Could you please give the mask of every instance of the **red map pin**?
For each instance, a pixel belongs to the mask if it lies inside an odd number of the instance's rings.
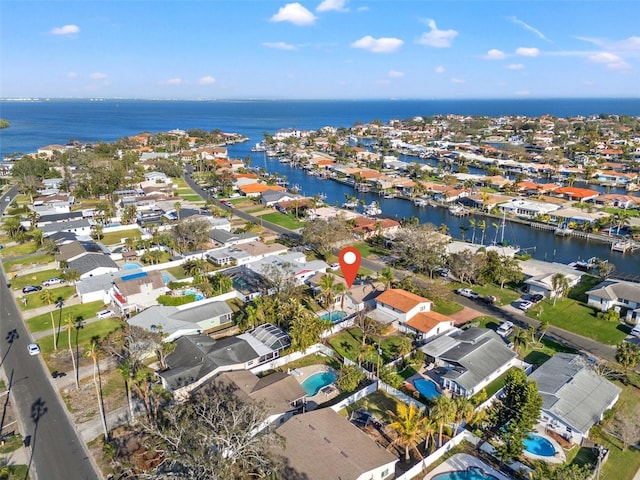
[[[357,275],[361,261],[361,253],[355,248],[350,246],[342,249],[339,254],[339,263],[345,280],[349,288],[351,287]]]

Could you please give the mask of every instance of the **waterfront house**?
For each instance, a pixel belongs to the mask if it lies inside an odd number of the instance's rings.
[[[554,195],[560,196],[567,199],[574,201],[582,201],[582,202],[594,199],[600,195],[600,192],[594,190],[582,188],[574,187],[562,187],[554,190]]]
[[[560,208],[558,205],[548,204],[548,203],[525,200],[517,199],[512,199],[511,201],[500,204],[498,207],[501,211],[505,212],[510,215],[525,218],[533,218],[542,215],[548,214]]]
[[[294,416],[275,430],[284,439],[285,444],[272,446],[274,454],[281,458],[286,468],[282,478],[324,480],[368,480],[375,479],[384,480],[394,478],[395,466],[398,458],[344,417],[329,408],[322,408],[303,414]]]
[[[233,312],[226,302],[208,299],[193,303],[186,304],[177,307],[171,306],[152,306],[131,317],[126,321],[131,325],[136,326],[154,332],[162,332],[164,342],[171,342],[185,335],[205,334],[233,324],[232,319]]]
[[[601,311],[606,311],[614,308],[627,309],[626,318],[628,322],[640,323],[640,284],[636,283],[619,280],[607,279],[597,285],[593,289],[586,292],[587,296],[587,304]]]
[[[515,352],[507,347],[503,339],[490,329],[471,328],[464,330],[457,330],[438,337],[430,341],[420,349],[436,364],[445,370],[440,379],[441,387],[456,395],[470,397],[479,392],[490,383],[512,367],[522,365]]]
[[[590,428],[602,419],[605,412],[613,407],[618,400],[621,389],[595,372],[585,359],[578,354],[556,353],[553,357],[540,366],[528,377],[535,382],[543,401],[541,412],[541,422],[548,428],[563,436],[568,440],[579,445],[588,435]]]
[[[395,220],[385,218],[377,219],[359,216],[352,219],[355,224],[353,230],[358,238],[367,239],[380,235],[381,236],[394,236],[401,228],[401,224]]]

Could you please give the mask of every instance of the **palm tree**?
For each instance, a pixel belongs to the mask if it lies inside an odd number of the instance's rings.
[[[174,203],[174,208],[176,212],[178,222],[180,219],[180,214],[182,207],[182,203],[179,201],[178,201]]]
[[[482,233],[481,240],[481,244],[484,245],[485,232],[487,228],[487,225],[485,220],[483,219],[479,221],[478,226]]]
[[[324,298],[325,308],[331,313],[334,303],[334,299],[335,289],[336,283],[335,276],[326,274],[321,277],[319,285],[321,289],[320,295]]]
[[[65,317],[65,323],[68,335],[68,346],[72,362],[74,373],[74,377],[77,389],[79,387],[79,382],[75,356],[73,351],[71,339],[71,332],[75,325],[75,322],[71,314],[67,314]]]
[[[41,291],[40,299],[49,305],[53,304],[53,294],[51,290],[46,288]],[[53,336],[53,341],[54,351],[57,351],[57,337],[55,329],[55,323],[53,314],[53,310],[50,311],[50,312]]]
[[[443,446],[443,433],[444,425],[452,422],[455,418],[455,405],[452,399],[443,395],[436,398],[434,405],[432,408],[431,413],[439,425],[439,431],[438,442],[439,446]]]
[[[553,294],[554,300],[553,305],[555,305],[558,298],[565,296],[569,289],[569,282],[567,278],[563,273],[557,273],[552,276],[551,281],[553,290]]]
[[[476,219],[471,219],[470,218],[469,223],[472,229],[472,238],[471,243],[474,244],[475,244],[475,237],[476,233],[477,223]]]
[[[493,244],[496,245],[497,243],[497,237],[499,232],[500,226],[497,222],[493,222],[492,225],[494,227],[495,231]]]
[[[540,343],[548,330],[550,326],[550,322],[547,320],[542,320],[539,325],[538,327],[538,331],[540,335],[538,339],[538,343]]]
[[[435,444],[435,435],[437,431],[437,424],[432,419],[428,419],[423,426],[423,431],[425,435],[425,451],[429,452],[429,447],[433,444]]]
[[[468,226],[467,226],[463,224],[459,226],[461,237],[461,238],[463,242],[466,241],[466,234],[468,230]]]
[[[455,411],[454,420],[453,434],[455,435],[462,423],[469,423],[473,418],[475,414],[475,406],[469,399],[465,397],[460,396],[454,398]]]
[[[378,278],[384,285],[386,291],[391,285],[394,279],[394,275],[393,270],[389,267],[385,267],[380,273]]]
[[[409,462],[410,458],[409,450],[413,449],[421,459],[423,457],[417,447],[422,435],[424,426],[428,419],[424,415],[422,411],[418,409],[413,402],[408,405],[404,403],[400,403],[397,407],[397,413],[390,411],[388,413],[394,420],[388,425],[399,434],[390,445],[403,445],[405,450],[405,461]]]
[[[129,412],[129,416],[130,422],[134,420],[134,415],[133,400],[131,394],[131,387],[130,382],[133,375],[133,371],[130,359],[126,358],[120,362],[116,370],[122,375],[125,387],[125,390]]]
[[[105,437],[105,441],[109,440],[109,435],[104,408],[100,374],[98,364],[98,346],[97,342],[94,338],[85,351],[85,357],[92,359],[94,368],[93,371],[93,378],[97,397],[98,405]]]
[[[515,347],[517,351],[525,350],[527,348],[530,338],[527,331],[517,327],[515,329],[513,342]]]

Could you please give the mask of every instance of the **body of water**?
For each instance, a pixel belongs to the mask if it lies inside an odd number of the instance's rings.
[[[229,154],[235,158],[252,157],[252,165],[287,177],[290,186],[299,185],[305,195],[325,195],[327,203],[341,205],[347,196],[354,196],[354,190],[349,186],[307,175],[301,170],[249,150],[264,138],[264,132],[272,134],[281,128],[316,129],[326,126],[349,127],[358,122],[384,121],[442,114],[501,116],[514,114],[532,117],[547,114],[562,117],[577,115],[596,115],[602,113],[640,115],[640,99],[553,99],[549,100],[490,100],[342,101],[220,101],[58,100],[30,102],[0,101],[0,117],[11,121],[11,127],[0,130],[0,156],[32,152],[45,145],[66,143],[70,140],[88,142],[109,141],[146,131],[154,133],[174,129],[198,128],[240,133],[248,137],[250,141],[229,147]],[[612,261],[619,271],[637,275],[640,270],[640,254],[623,254],[611,251],[609,245],[575,238],[554,236],[552,232],[537,231],[521,225],[507,222],[504,232],[504,240],[525,249],[535,258],[566,263],[595,256]],[[460,226],[469,226],[469,217],[462,218],[452,217],[445,208],[417,207],[411,202],[400,199],[385,199],[373,194],[361,193],[357,196],[368,204],[375,200],[380,204],[384,216],[398,219],[415,217],[438,226],[444,223],[454,237],[461,238]],[[488,227],[485,232],[485,245],[503,237],[502,230],[496,234],[492,219],[486,219]],[[482,233],[476,231],[476,242]],[[469,228],[467,239],[473,234]]]

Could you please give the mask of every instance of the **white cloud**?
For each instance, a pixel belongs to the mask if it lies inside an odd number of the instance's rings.
[[[606,64],[608,68],[615,70],[625,70],[630,68],[630,65],[623,60],[622,58],[615,54],[607,52],[602,52],[591,55],[588,60],[593,63]]]
[[[384,37],[376,39],[371,36],[366,36],[351,44],[351,48],[359,48],[370,51],[374,53],[390,53],[396,50],[402,46],[404,42],[402,40],[395,38],[386,38]]]
[[[214,77],[210,76],[203,76],[205,77],[201,77],[198,81],[198,84],[203,85],[211,85],[215,83],[216,83],[216,79]]]
[[[103,79],[107,78],[107,74],[100,72],[94,72],[89,75],[89,78],[94,80]]]
[[[458,36],[458,32],[452,29],[446,30],[439,30],[434,19],[427,19],[427,24],[431,30],[422,34],[417,43],[433,47],[440,48],[450,47],[454,39]]]
[[[505,58],[505,52],[502,51],[497,49],[492,49],[487,52],[487,53],[483,58],[487,60],[501,60]]]
[[[437,66],[434,71],[438,74],[441,74],[445,72],[445,67],[443,66]]]
[[[287,4],[279,9],[278,13],[277,13],[271,17],[271,21],[276,22],[289,22],[299,26],[311,25],[315,22],[316,18],[311,12],[299,3],[296,2]]]
[[[69,78],[74,78],[78,77],[78,74],[75,72],[69,72],[65,75]]]
[[[521,70],[525,69],[525,67],[524,65],[519,63],[514,63],[516,64],[510,64],[505,67],[506,69],[511,70]]]
[[[261,44],[265,47],[280,50],[286,50],[290,51],[295,50],[298,48],[296,46],[283,42],[264,42]]]
[[[460,84],[466,83],[465,82],[465,80],[458,78],[452,78],[450,79],[451,83]]]
[[[633,36],[618,42],[613,43],[611,46],[613,49],[626,51],[631,50],[640,50],[640,37],[636,36]]]
[[[65,25],[61,27],[56,27],[51,30],[50,33],[54,35],[73,35],[79,33],[80,29],[77,25],[69,24],[70,25]]]
[[[346,0],[323,0],[320,4],[316,9],[317,12],[333,11],[346,12],[350,9],[345,8]]]
[[[516,24],[521,26],[527,30],[532,32],[540,38],[546,41],[550,41],[544,34],[537,29],[529,25],[523,21],[514,16],[510,16],[512,17],[508,17],[509,20]]]
[[[525,47],[521,47],[517,49],[516,50],[516,54],[519,55],[529,57],[536,57],[540,55],[540,51],[538,48],[532,47],[531,48]]]
[[[388,77],[393,78],[399,78],[404,76],[405,74],[402,72],[394,70],[390,70],[388,74]]]

